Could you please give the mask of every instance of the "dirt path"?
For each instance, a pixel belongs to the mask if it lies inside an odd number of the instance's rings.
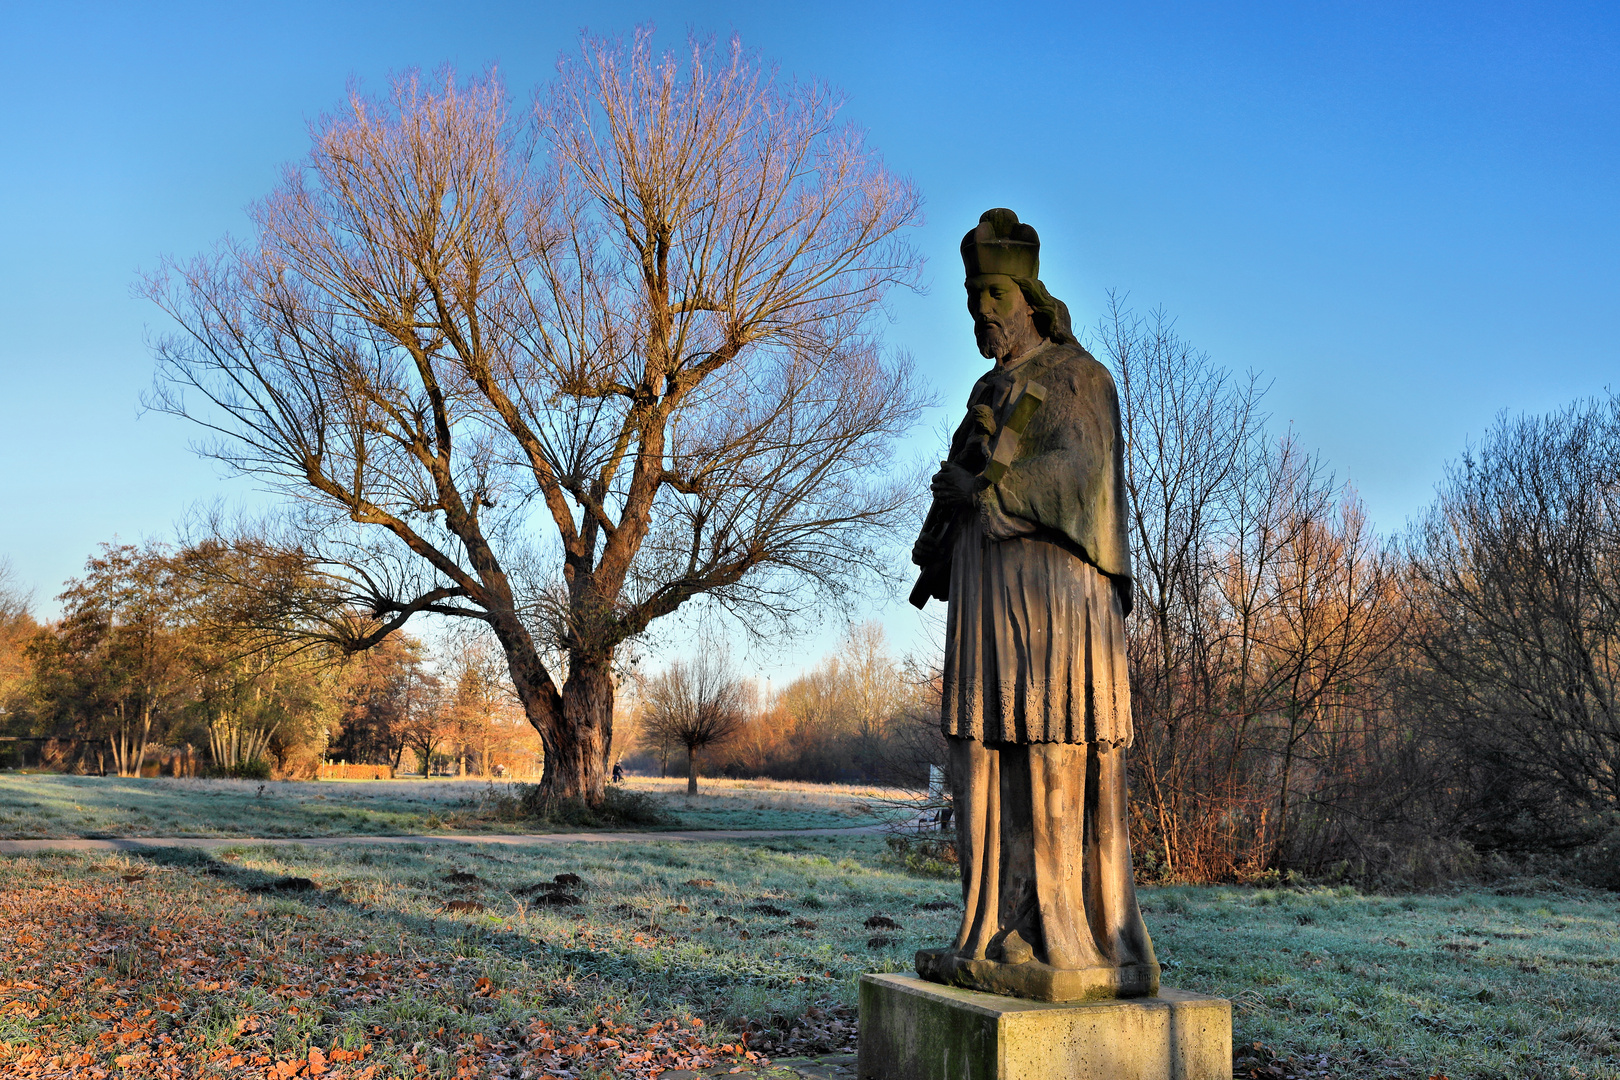
[[[478,844],[519,846],[579,843],[646,842],[660,840],[695,841],[742,841],[787,836],[848,836],[883,832],[884,826],[863,826],[850,828],[751,830],[714,830],[591,832],[531,834],[454,834],[387,836],[331,836],[302,838],[204,837],[54,838],[0,840],[0,855],[54,850],[97,851],[184,847],[210,850],[228,847],[264,845],[277,846],[294,845],[317,846],[418,844],[423,843]]]

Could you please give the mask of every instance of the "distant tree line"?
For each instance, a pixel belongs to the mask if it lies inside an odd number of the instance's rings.
[[[295,564],[209,542],[174,549],[162,544],[105,545],[58,597],[63,611],[57,622],[38,624],[19,588],[0,582],[0,765],[39,765],[77,772],[137,775],[310,776],[323,760],[459,773],[536,772],[541,763],[538,740],[514,704],[499,649],[483,638],[447,639],[436,657],[409,635],[392,637],[370,650],[350,654],[315,631],[272,624],[315,614],[322,623],[365,622],[365,614],[320,606],[319,582],[301,576]],[[258,603],[271,593],[303,600],[273,608]]]

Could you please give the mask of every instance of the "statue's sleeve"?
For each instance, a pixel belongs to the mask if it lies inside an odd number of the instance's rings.
[[[1129,580],[1130,572],[1124,501],[1123,458],[1117,397],[1111,376],[1100,364],[1086,355],[1083,360],[1064,364],[1045,375],[1049,395],[1030,421],[1016,458],[1003,479],[982,493],[983,518],[993,540],[1027,531],[1020,528],[995,529],[999,519],[1014,519],[1062,533],[1076,546],[1084,558],[1110,577]]]

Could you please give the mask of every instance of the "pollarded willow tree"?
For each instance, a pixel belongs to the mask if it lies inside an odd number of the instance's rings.
[[[484,621],[502,646],[519,697],[547,752],[543,786],[553,796],[600,799],[610,744],[615,650],[700,595],[758,627],[850,592],[881,567],[889,533],[912,515],[912,485],[894,476],[892,446],[927,402],[905,359],[884,354],[874,325],[887,289],[915,284],[921,263],[903,232],[919,221],[919,199],[838,116],[840,100],[820,85],[785,83],[735,42],[658,54],[642,31],[629,44],[587,38],[528,113],[514,113],[497,78],[400,77],[387,101],[352,95],[344,110],[313,125],[313,150],[252,213],[257,235],[155,275],[147,291],[182,327],[157,345],[156,407],[189,417],[214,433],[204,451],[291,496],[288,536],[363,621],[324,620],[348,650],[370,647],[422,612]]]

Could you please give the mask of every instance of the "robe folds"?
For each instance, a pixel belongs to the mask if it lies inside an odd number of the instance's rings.
[[[981,524],[973,520],[959,530],[953,550],[943,681],[942,724],[945,734],[990,743],[1102,743],[1125,748],[1133,737],[1121,601],[1111,581],[1058,542],[1023,535],[992,541]]]
[[[972,407],[986,404],[1000,426],[1027,383],[1038,382],[1047,394],[1030,419],[1008,472],[957,513],[948,542],[950,569],[942,706],[963,881],[964,918],[951,948],[918,953],[917,970],[927,978],[993,992],[1055,1001],[1156,993],[1159,968],[1136,902],[1129,847],[1124,756],[1133,736],[1123,620],[1131,597],[1124,511],[1123,450],[1116,390],[1109,372],[1082,348],[1047,343],[981,377],[969,399],[969,416],[953,439],[952,458],[970,468],[987,453],[987,440],[973,420]]]

